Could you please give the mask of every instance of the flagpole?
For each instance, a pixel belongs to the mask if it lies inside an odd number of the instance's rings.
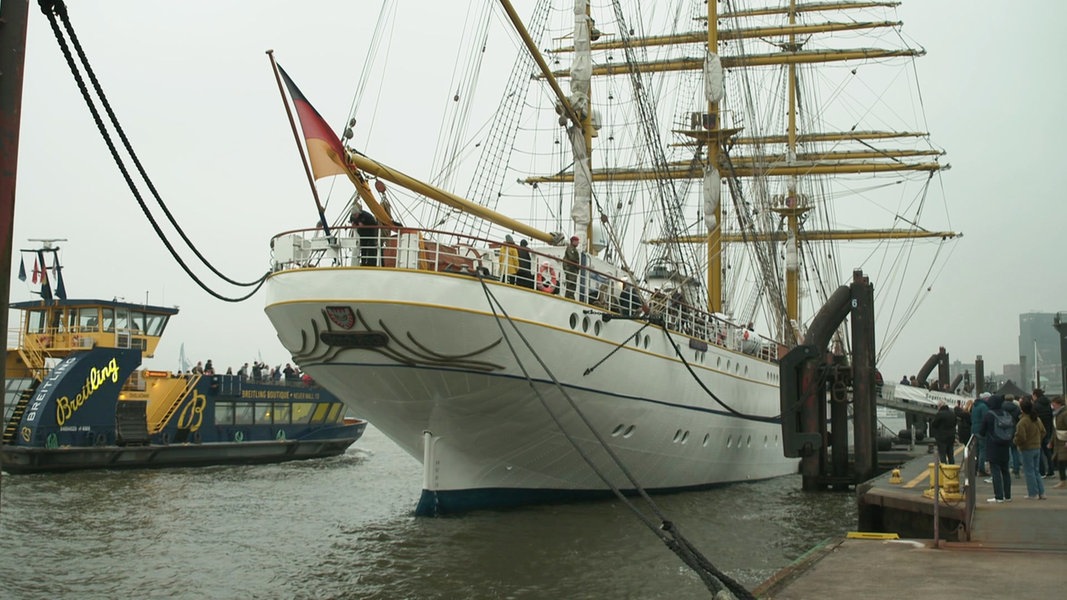
[[[320,222],[326,235],[330,235],[329,227],[325,217],[325,212],[320,200],[311,170],[303,148],[300,135],[297,130],[296,124],[290,107],[284,92],[283,85],[273,53],[273,49],[270,49],[265,52],[268,55],[285,108],[298,149],[315,202],[319,214]]]

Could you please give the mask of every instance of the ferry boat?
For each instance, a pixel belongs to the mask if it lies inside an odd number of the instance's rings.
[[[345,417],[345,406],[336,396],[313,382],[256,380],[239,375],[184,373],[140,368],[144,358],[151,357],[177,308],[110,300],[66,298],[56,246],[35,251],[41,282],[41,299],[9,304],[20,316],[16,342],[6,350],[5,425],[0,446],[0,469],[13,474],[104,468],[136,468],[268,463],[333,456],[343,453],[363,434],[367,421]],[[56,283],[54,297],[49,279],[54,276]]]

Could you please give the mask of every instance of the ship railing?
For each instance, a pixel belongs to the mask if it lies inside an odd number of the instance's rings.
[[[492,279],[547,294],[564,295],[568,286],[562,247],[524,248],[530,255],[530,271],[518,271],[518,245],[446,231],[423,229],[362,226],[333,228],[329,237],[320,229],[293,230],[276,235],[271,241],[273,271],[322,267],[360,267],[421,270]],[[698,350],[706,344],[750,355],[765,361],[776,362],[785,349],[780,344],[724,317],[688,304],[683,295],[642,288],[627,281],[621,268],[609,273],[591,266],[590,254],[582,253],[582,264],[575,269],[574,298],[610,314],[631,318],[649,318],[688,338],[690,347]]]

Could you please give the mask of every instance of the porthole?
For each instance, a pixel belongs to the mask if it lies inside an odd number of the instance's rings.
[[[708,444],[710,439],[710,435],[709,433],[704,436],[702,444],[703,447],[707,447]]]
[[[648,348],[650,341],[649,335],[645,335],[644,337],[643,346],[646,350]]]
[[[598,336],[600,335],[602,325],[600,321],[596,321],[594,324],[594,334]]]
[[[722,356],[718,356],[716,362],[716,367],[721,367],[722,360]]]
[[[623,434],[623,438],[628,438],[633,434],[635,427],[634,425],[629,425],[631,426],[627,427]]]
[[[747,375],[748,373],[748,368],[747,364],[744,368],[744,374]]]
[[[732,447],[732,436],[728,436],[726,443],[726,447],[728,448]]]
[[[681,442],[682,444],[686,444],[690,433],[687,429],[682,435]]]
[[[729,360],[727,360],[726,365],[726,369],[727,371],[730,370],[731,366],[731,361]]]
[[[571,329],[575,329],[577,326],[578,321],[577,320],[577,315],[573,313],[572,313],[570,317],[570,325]]]
[[[590,321],[588,316],[584,316],[582,320],[582,331],[584,332],[588,332],[590,324]]]
[[[623,424],[620,424],[615,427],[611,433],[611,437],[616,437],[622,433],[624,426]]]
[[[678,443],[682,436],[682,430],[678,429],[680,430],[677,430],[674,436],[673,441],[674,443]]]
[[[766,446],[767,448],[769,439],[768,436],[764,436],[764,439],[763,444],[765,448]]]
[[[746,441],[746,447],[751,447],[751,435],[748,435]]]

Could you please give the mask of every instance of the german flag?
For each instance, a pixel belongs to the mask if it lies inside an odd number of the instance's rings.
[[[347,174],[344,149],[339,139],[321,116],[309,102],[280,65],[278,67],[297,112],[308,152],[308,157],[313,175],[316,180],[327,176]]]

